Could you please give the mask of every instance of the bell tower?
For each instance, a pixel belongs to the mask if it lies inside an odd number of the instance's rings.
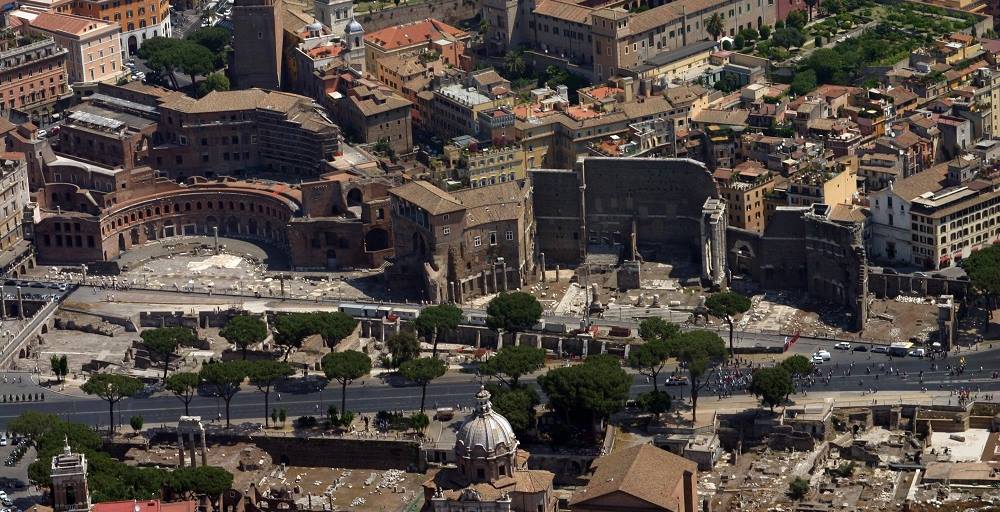
[[[91,506],[87,480],[87,463],[85,455],[81,453],[73,453],[68,443],[68,439],[64,439],[64,452],[53,457],[51,465],[51,474],[53,501],[53,508],[55,512],[88,512]]]

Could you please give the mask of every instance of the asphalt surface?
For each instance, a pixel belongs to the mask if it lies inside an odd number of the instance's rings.
[[[1000,371],[1000,345],[995,349],[962,352],[937,361],[910,357],[890,359],[887,355],[831,350],[832,360],[820,366],[825,376],[832,368],[833,374],[828,385],[817,381],[811,391],[845,392],[845,397],[875,387],[879,392],[918,391],[923,387],[936,391],[965,387],[975,391],[1000,391],[1000,381],[992,378],[992,371]],[[0,394],[45,389],[46,401],[27,403],[0,403],[0,428],[24,411],[31,410],[56,414],[66,419],[98,426],[107,426],[109,414],[107,403],[98,399],[60,394],[44,386],[39,387],[22,379],[22,383],[0,384]],[[359,413],[372,413],[381,410],[414,410],[419,407],[420,389],[390,376],[386,380],[370,377],[349,386],[347,398],[348,408]],[[291,379],[271,394],[271,408],[285,409],[289,417],[323,414],[330,403],[339,406],[340,391],[337,385],[318,391],[300,379]],[[183,412],[183,403],[168,393],[161,393],[148,397],[123,400],[115,410],[115,422],[127,425],[130,416],[142,415],[147,425],[175,422]],[[480,380],[471,374],[452,373],[430,384],[427,391],[427,408],[474,405],[473,397],[480,386]],[[264,414],[264,396],[253,387],[245,385],[232,401],[230,411],[233,423],[250,420],[260,421]],[[190,413],[210,420],[225,416],[224,401],[212,396],[197,396],[191,404]],[[645,377],[636,375],[631,391],[633,395],[651,390],[652,386]],[[966,370],[963,375],[949,376],[945,365],[959,366],[960,358],[964,358]],[[689,392],[688,386],[661,387],[676,397],[686,397]],[[717,400],[716,395],[703,389],[700,398]],[[878,369],[881,364],[894,369],[891,376]],[[669,367],[661,375],[661,381],[677,368]],[[932,361],[940,366],[936,372],[929,369]],[[855,366],[849,375],[844,375],[852,361]],[[534,385],[534,378],[528,377],[521,381]],[[923,383],[919,382],[918,373],[923,370]],[[866,373],[866,367],[872,367],[872,374]],[[894,375],[897,368],[901,376]]]

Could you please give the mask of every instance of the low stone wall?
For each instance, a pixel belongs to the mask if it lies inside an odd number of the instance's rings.
[[[371,13],[360,13],[356,16],[368,34],[388,27],[422,20],[426,18],[436,18],[455,26],[462,21],[476,16],[476,3],[472,0],[430,0],[423,3],[414,5],[402,5]]]

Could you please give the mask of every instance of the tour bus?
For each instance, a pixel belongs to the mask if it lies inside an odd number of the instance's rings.
[[[893,342],[890,346],[888,351],[889,355],[899,357],[906,357],[914,344],[911,342]]]

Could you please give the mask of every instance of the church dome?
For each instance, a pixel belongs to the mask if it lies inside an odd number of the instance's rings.
[[[465,458],[490,458],[513,453],[517,450],[518,441],[508,420],[492,409],[490,401],[490,394],[484,387],[476,395],[478,403],[475,414],[464,423],[458,432],[455,449],[458,456]]]
[[[363,32],[363,27],[356,19],[352,18],[346,28],[346,34],[353,34]]]

